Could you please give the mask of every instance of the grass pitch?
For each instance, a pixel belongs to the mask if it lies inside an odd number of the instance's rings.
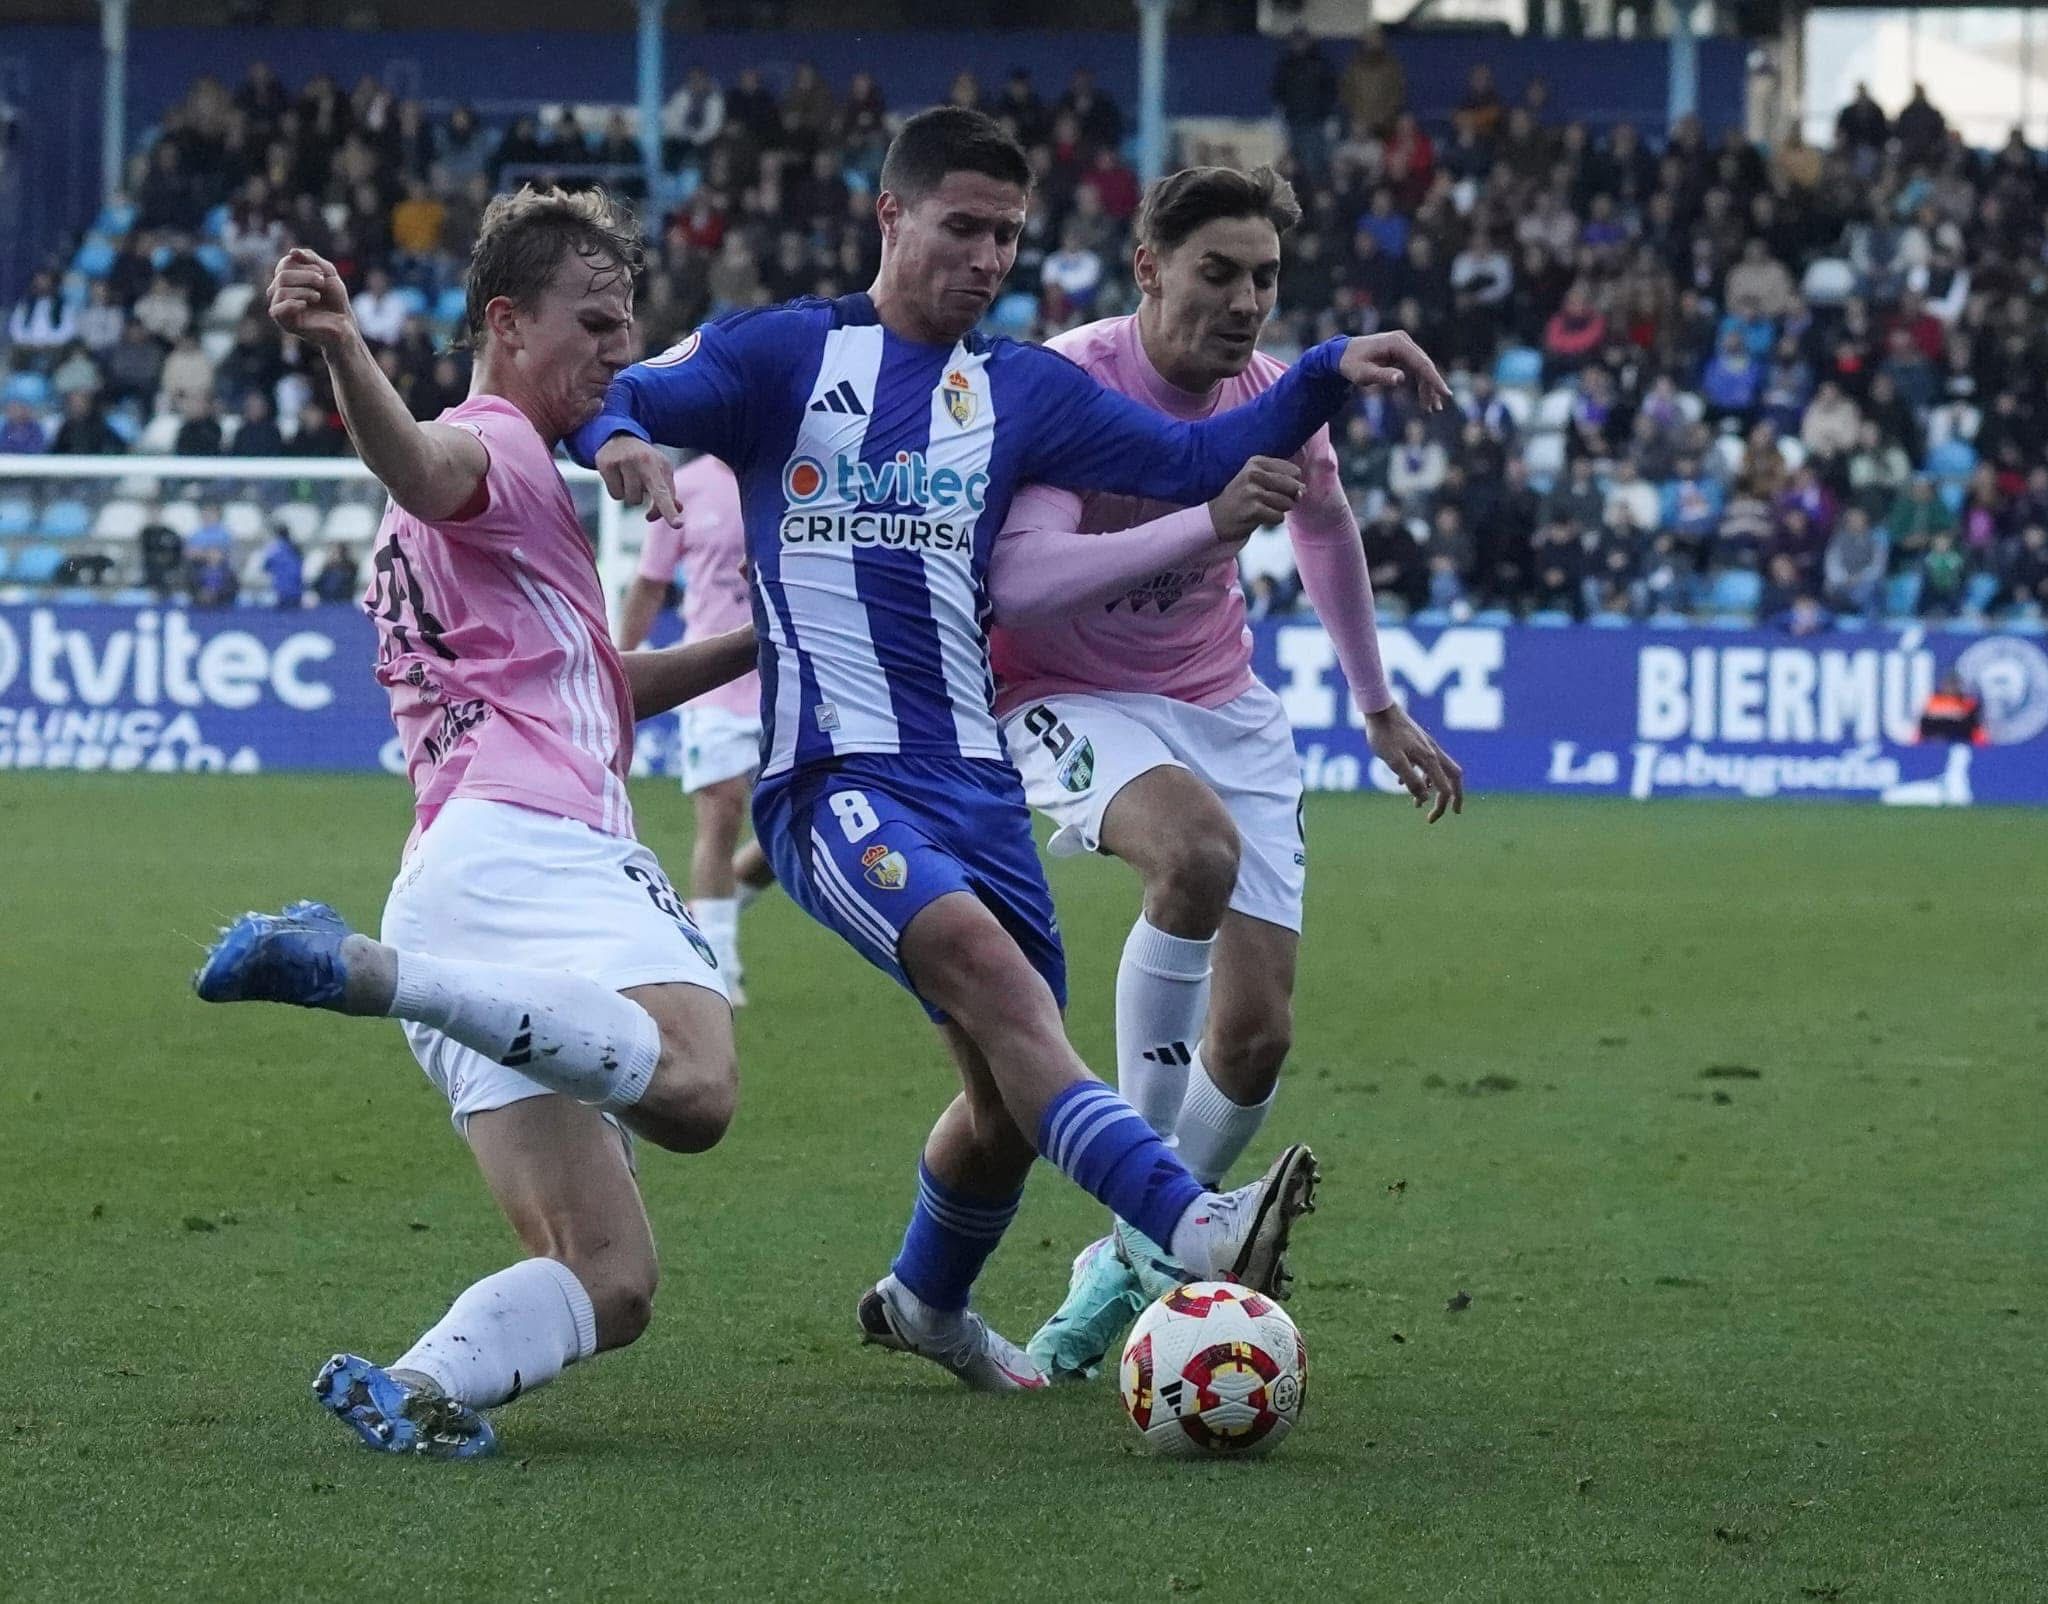
[[[1187,1466],[1142,1457],[1108,1384],[1015,1401],[973,1398],[927,1367],[854,1345],[853,1300],[891,1255],[947,1072],[915,1006],[778,898],[749,915],[741,1119],[716,1153],[642,1162],[667,1276],[649,1337],[501,1414],[502,1459],[469,1467],[371,1457],[311,1405],[306,1382],[334,1347],[389,1357],[471,1280],[517,1253],[394,1028],[275,1009],[205,1010],[184,989],[202,938],[224,913],[317,893],[373,925],[408,816],[391,780],[78,778],[0,777],[0,1021],[0,1597],[1034,1599],[2008,1599],[2048,1597],[2042,1363],[2048,1327],[2048,1012],[2043,824],[2032,815],[1486,799],[1432,831],[1385,799],[1317,798],[1296,1052],[1262,1153],[1307,1134],[1325,1160],[1324,1205],[1301,1234],[1296,1312],[1315,1356],[1305,1422],[1270,1462]],[[984,1308],[1020,1341],[1063,1287],[1068,1255],[1099,1228],[1093,1205],[1047,1171],[984,1282]],[[1074,963],[1076,1040],[1107,1067],[1113,964],[1136,894],[1118,865],[1068,862],[1054,871]],[[666,786],[639,792],[644,831],[680,874],[688,819]]]

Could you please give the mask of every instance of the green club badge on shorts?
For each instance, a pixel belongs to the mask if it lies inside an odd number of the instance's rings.
[[[1084,793],[1091,787],[1095,769],[1095,763],[1091,739],[1084,738],[1060,761],[1057,771],[1057,778],[1060,785],[1071,793]]]

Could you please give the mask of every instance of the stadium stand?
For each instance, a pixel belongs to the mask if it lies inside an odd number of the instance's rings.
[[[1267,348],[1283,359],[1330,333],[1409,328],[1453,375],[1459,408],[1432,420],[1372,396],[1338,434],[1339,454],[1389,613],[1433,620],[1525,616],[1537,622],[1757,621],[1804,629],[1876,617],[2038,620],[2048,600],[2048,415],[2039,278],[2048,172],[2017,130],[1998,152],[1972,151],[1924,101],[1895,120],[1859,101],[1823,150],[1792,136],[1772,150],[1681,122],[1657,149],[1631,129],[1558,122],[1540,80],[1508,105],[1483,65],[1448,123],[1426,127],[1404,108],[1397,57],[1308,42],[1280,64],[1268,140],[1298,183],[1307,217],[1293,240]],[[640,190],[637,148],[620,107],[555,105],[492,121],[461,107],[439,116],[368,78],[346,91],[325,76],[291,87],[261,65],[236,85],[200,79],[136,152],[129,200],[105,208],[7,311],[0,453],[322,457],[348,453],[322,371],[262,316],[259,286],[284,247],[304,242],[338,262],[381,358],[418,416],[431,416],[465,393],[460,268],[492,189],[530,178]],[[663,111],[674,202],[649,219],[653,253],[638,308],[650,351],[728,309],[864,287],[879,254],[870,203],[892,114],[878,76],[835,85],[801,66],[786,77],[688,70]],[[12,481],[0,496],[0,587],[89,595],[93,583],[297,604],[341,599],[377,516],[360,486],[323,480],[166,482]],[[963,72],[951,94],[1005,117],[1030,150],[1039,192],[993,332],[1035,338],[1132,308],[1128,234],[1138,195],[1122,109],[1085,80],[1047,97],[1022,73],[991,91]],[[1263,553],[1246,586],[1259,613],[1302,606],[1284,551]],[[1235,160],[1234,147],[1190,144],[1183,161]]]

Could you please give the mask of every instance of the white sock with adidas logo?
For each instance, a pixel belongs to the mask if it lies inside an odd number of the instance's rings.
[[[395,993],[386,1014],[428,1026],[551,1089],[610,1112],[630,1108],[646,1093],[661,1053],[660,1029],[640,1005],[595,981],[560,971],[535,970],[397,951]]]
[[[1141,915],[1128,935],[1116,977],[1117,1086],[1124,1099],[1169,1143],[1180,1113],[1207,1006],[1214,939],[1183,938],[1158,929]]]

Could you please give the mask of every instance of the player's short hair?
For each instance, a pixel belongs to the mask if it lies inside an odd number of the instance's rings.
[[[880,175],[880,188],[912,202],[935,190],[949,173],[965,171],[984,175],[1015,185],[1028,193],[1032,185],[1031,165],[1023,149],[993,118],[981,112],[957,106],[939,106],[913,116],[904,123],[889,146]]]
[[[1135,223],[1135,240],[1157,254],[1170,251],[1207,223],[1221,219],[1264,218],[1283,239],[1301,222],[1303,212],[1291,183],[1269,166],[1262,165],[1247,171],[1221,166],[1190,167],[1154,181],[1146,190]]]
[[[573,191],[527,185],[512,193],[495,197],[484,210],[470,260],[466,296],[466,338],[471,346],[481,345],[485,330],[485,308],[500,295],[524,306],[532,306],[548,286],[566,258],[572,254],[591,263],[598,273],[634,274],[642,264],[642,251],[634,216],[600,189]]]

